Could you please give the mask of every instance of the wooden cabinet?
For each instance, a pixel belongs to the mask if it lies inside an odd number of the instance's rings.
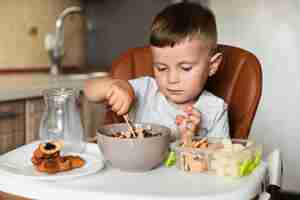
[[[43,98],[36,98],[34,99],[30,99],[4,102],[0,103],[0,154],[1,154],[14,149],[20,146],[38,139],[38,133],[40,120],[43,112],[44,107]]]
[[[18,147],[24,144],[25,144],[25,100],[20,100],[16,101],[4,102],[0,103],[0,154]]]
[[[25,104],[26,112],[25,122],[26,126],[25,143],[29,143],[33,141],[38,139],[39,132],[39,128],[42,115],[44,111],[44,101],[42,97],[38,97],[40,98],[27,99]]]

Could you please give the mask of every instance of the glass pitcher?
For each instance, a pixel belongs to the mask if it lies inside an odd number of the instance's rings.
[[[41,141],[45,142],[51,140],[61,140],[64,142],[64,146],[62,150],[63,153],[70,152],[74,152],[78,153],[83,152],[85,148],[83,128],[82,123],[80,118],[80,114],[77,107],[77,102],[79,94],[79,90],[68,88],[54,88],[43,91],[43,95],[45,103],[45,109],[41,120],[39,134]]]

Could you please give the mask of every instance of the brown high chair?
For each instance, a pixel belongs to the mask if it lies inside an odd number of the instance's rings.
[[[223,53],[223,60],[219,69],[214,76],[210,77],[206,85],[206,89],[216,95],[224,99],[228,105],[229,121],[231,137],[234,138],[247,138],[249,134],[252,122],[254,118],[261,95],[262,89],[262,75],[261,66],[255,55],[243,49],[225,45],[218,45],[218,50]],[[149,47],[139,47],[130,49],[115,60],[113,61],[110,72],[112,77],[126,80],[136,78],[142,76],[153,76],[152,61],[151,51]],[[112,112],[108,111],[105,123],[113,123],[122,121]]]

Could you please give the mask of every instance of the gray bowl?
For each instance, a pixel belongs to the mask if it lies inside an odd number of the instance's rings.
[[[119,124],[112,124],[104,126],[98,130],[97,137],[98,145],[103,154],[105,159],[111,162],[113,168],[118,168],[123,171],[138,172],[142,172],[150,170],[160,165],[163,161],[168,151],[168,146],[169,146],[171,130],[167,127],[155,124],[135,124],[136,127],[141,127],[147,130],[151,126],[151,133],[161,133],[161,135],[145,138],[124,139],[116,138],[108,136],[116,132],[125,131],[129,129],[125,123],[121,123]]]

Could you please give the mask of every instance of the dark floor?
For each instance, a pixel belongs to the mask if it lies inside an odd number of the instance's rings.
[[[300,194],[299,192],[295,193],[297,192],[292,192],[284,191],[280,193],[280,200],[300,200]]]

